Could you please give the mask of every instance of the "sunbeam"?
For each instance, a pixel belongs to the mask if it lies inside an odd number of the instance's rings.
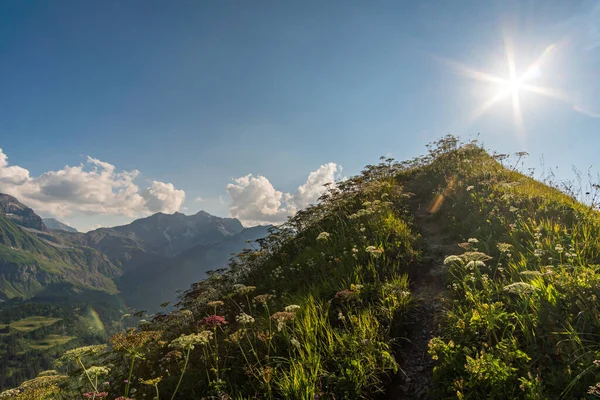
[[[571,101],[566,94],[557,89],[540,85],[533,82],[541,76],[542,67],[558,47],[554,44],[549,45],[536,59],[533,63],[526,68],[524,74],[518,75],[517,63],[514,46],[505,34],[504,47],[506,66],[509,72],[507,77],[497,76],[477,69],[456,61],[438,57],[436,58],[449,66],[462,76],[481,82],[496,85],[497,89],[493,95],[474,110],[468,119],[469,124],[479,118],[495,105],[504,99],[510,98],[512,105],[513,121],[518,134],[525,135],[525,128],[520,96],[521,92],[528,92],[567,102]]]

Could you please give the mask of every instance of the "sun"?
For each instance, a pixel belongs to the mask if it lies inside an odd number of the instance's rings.
[[[491,74],[475,69],[454,61],[445,59],[441,59],[444,63],[448,64],[459,73],[464,76],[477,81],[493,85],[495,89],[492,96],[475,109],[469,119],[470,123],[481,116],[497,103],[506,99],[510,99],[512,106],[514,123],[518,133],[524,134],[524,127],[520,99],[520,94],[524,92],[529,92],[566,101],[567,96],[552,88],[534,84],[541,77],[542,71],[542,67],[549,59],[551,55],[556,49],[556,45],[553,44],[547,47],[537,59],[526,69],[524,73],[519,75],[517,72],[517,64],[514,49],[506,39],[505,46],[506,66],[508,70],[508,74],[504,77]]]

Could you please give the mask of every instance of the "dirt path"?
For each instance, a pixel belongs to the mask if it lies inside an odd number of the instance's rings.
[[[457,245],[445,235],[441,231],[433,216],[421,211],[415,214],[416,225],[425,242],[425,257],[421,270],[415,272],[411,276],[413,291],[417,303],[411,319],[411,325],[408,329],[406,340],[396,355],[402,369],[397,380],[389,388],[385,398],[390,400],[405,399],[428,399],[431,386],[431,380],[434,362],[427,352],[429,340],[437,335],[438,329],[436,318],[442,309],[443,299],[445,288],[442,276],[443,259],[448,255],[460,253]]]

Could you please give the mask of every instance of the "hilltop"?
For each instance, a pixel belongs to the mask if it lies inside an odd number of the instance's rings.
[[[302,211],[258,241],[259,246],[239,253],[226,268],[213,271],[181,295],[176,310],[147,317],[138,327],[113,336],[107,346],[93,346],[70,350],[59,359],[53,371],[47,371],[8,394],[4,398],[55,398],[59,392],[64,398],[97,397],[190,399],[195,398],[338,399],[391,398],[526,399],[591,398],[600,396],[599,350],[600,312],[597,299],[600,294],[600,215],[594,207],[506,166],[504,157],[491,154],[476,143],[461,143],[451,136],[430,145],[427,155],[400,163],[388,158],[331,187],[318,204]]]

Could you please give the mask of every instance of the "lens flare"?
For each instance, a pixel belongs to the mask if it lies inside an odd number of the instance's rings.
[[[534,84],[533,82],[541,77],[543,72],[542,68],[558,47],[554,44],[549,45],[521,75],[517,74],[516,60],[514,46],[505,34],[504,47],[508,77],[503,77],[484,72],[455,61],[436,57],[439,60],[448,65],[458,73],[466,77],[477,81],[496,85],[497,89],[493,95],[473,111],[467,121],[471,123],[480,117],[496,104],[502,100],[509,98],[512,104],[513,118],[517,132],[521,135],[525,132],[521,107],[520,94],[524,91],[568,102],[570,101],[568,96],[557,89]]]

